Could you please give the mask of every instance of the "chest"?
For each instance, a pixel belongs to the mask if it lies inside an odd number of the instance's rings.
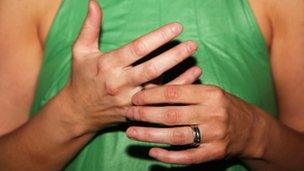
[[[271,38],[271,29],[269,20],[266,16],[266,8],[264,4],[259,0],[247,0],[250,6],[255,17],[259,27],[268,46],[270,46]],[[49,31],[53,21],[54,21],[56,14],[60,8],[61,3],[65,0],[55,0],[53,1],[46,1],[46,5],[50,7],[46,15],[42,16],[38,26],[39,28],[39,37],[42,43],[42,46],[44,46]],[[153,20],[165,20],[166,16],[173,15],[179,15],[177,14],[184,15],[184,19],[188,19],[191,13],[185,13],[185,7],[181,4],[178,9],[174,6],[170,5],[171,4],[170,0],[166,3],[162,3],[157,5],[159,9],[165,10],[165,13],[161,13],[147,14],[155,16]],[[136,9],[136,6],[133,5],[131,9],[133,12],[137,12],[137,15],[142,15],[150,8],[150,4],[156,3],[156,1],[148,0],[150,1],[138,1],[144,3],[144,8]],[[110,1],[104,0],[100,2],[102,8],[108,5]],[[188,5],[197,5],[198,0],[191,0]],[[125,3],[131,5],[131,3]],[[105,15],[104,18],[108,18]],[[170,12],[168,12],[171,11],[171,15]],[[162,1],[165,2],[167,1]],[[217,7],[212,7],[215,8]]]

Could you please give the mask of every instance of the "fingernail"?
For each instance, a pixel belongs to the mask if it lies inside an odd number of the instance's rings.
[[[181,26],[180,24],[176,23],[171,27],[172,32],[175,33],[179,33],[180,32],[182,27]]]
[[[187,49],[189,52],[192,52],[192,48],[193,50],[191,41],[188,41],[187,43],[186,41]]]
[[[192,51],[197,49],[197,48],[196,44],[192,41],[188,41],[187,44],[187,46],[188,50],[192,52]]]

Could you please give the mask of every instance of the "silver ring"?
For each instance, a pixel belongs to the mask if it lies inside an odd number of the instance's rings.
[[[193,131],[193,143],[190,145],[193,147],[198,147],[201,143],[201,137],[202,139],[200,131],[198,127],[199,126],[191,126],[191,127]]]

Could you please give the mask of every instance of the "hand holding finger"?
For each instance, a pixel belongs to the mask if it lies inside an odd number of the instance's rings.
[[[173,80],[166,84],[164,85],[182,85],[191,84],[197,80],[201,75],[202,74],[202,70],[199,67],[195,66],[193,67],[192,67],[187,70],[179,76]],[[149,83],[144,86],[144,89],[148,89],[159,86],[157,84]]]
[[[195,66],[193,67],[192,67],[186,71],[178,77],[173,80],[166,85],[182,85],[191,84],[197,80],[198,80],[202,73],[202,71],[199,67]]]
[[[255,136],[260,137],[266,136],[264,133],[258,134],[252,130],[256,128],[256,109],[244,101],[230,94],[225,92],[220,88],[215,86],[201,85],[177,85],[173,86],[161,86],[142,91],[136,94],[133,98],[133,102],[136,106],[129,110],[127,116],[135,120],[171,126],[167,128],[131,127],[127,130],[127,136],[135,140],[176,145],[185,145],[195,143],[200,137],[199,146],[190,150],[175,151],[171,151],[155,148],[151,150],[150,155],[158,160],[170,163],[188,164],[204,162],[217,159],[221,159],[227,156],[241,155],[247,157],[255,157],[260,156],[265,144],[260,145]],[[169,103],[176,104],[182,103],[186,105],[170,106],[147,106],[153,104],[165,104]],[[198,151],[205,151],[199,155]],[[252,140],[252,134],[254,134],[254,140]]]
[[[199,129],[200,139],[199,138],[200,144],[209,143],[213,141],[221,141],[225,139],[227,134],[227,130],[225,130],[225,125],[222,123],[218,123],[214,121],[210,121],[209,123],[194,125],[187,125],[175,127],[161,128],[142,127],[136,126],[132,126],[127,129],[126,134],[129,138],[139,141],[158,143],[162,144],[177,145],[191,145],[194,141],[194,131],[192,127],[196,127]]]
[[[153,88],[139,92],[133,96],[132,100],[133,104],[138,105],[144,105],[163,104],[167,103],[180,104],[197,104],[202,102],[206,99],[208,99],[210,95],[209,91],[213,91],[212,88],[206,86],[200,85],[164,85],[166,86],[162,86]],[[203,96],[200,96],[200,95],[203,90],[207,93]]]
[[[180,44],[152,59],[146,62],[136,66],[129,71],[131,72],[127,74],[131,75],[130,82],[130,83],[137,84],[142,84],[150,81],[158,77],[162,74],[181,62],[185,59],[192,55],[196,50],[196,48],[197,48],[195,43],[191,41],[187,41]]]

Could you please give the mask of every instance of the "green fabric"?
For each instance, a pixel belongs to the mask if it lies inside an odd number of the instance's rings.
[[[269,57],[265,42],[255,20],[247,0],[98,0],[103,8],[104,18],[100,45],[104,51],[115,49],[141,35],[169,22],[178,21],[184,25],[184,33],[178,37],[179,41],[191,39],[197,42],[199,46],[198,52],[194,55],[198,65],[205,71],[201,81],[205,84],[218,85],[227,91],[247,101],[260,107],[275,116],[277,112],[269,61]],[[117,127],[111,127],[99,133],[75,158],[66,168],[66,170],[102,170],[106,171],[125,170],[164,170],[168,169],[177,170],[203,170],[209,168],[213,170],[224,170],[237,171],[246,170],[238,161],[228,162],[222,161],[189,167],[164,164],[147,158],[147,150],[153,144],[130,141],[124,134],[125,125]],[[71,47],[79,32],[87,11],[87,0],[64,0],[57,14],[49,33],[45,46],[44,58],[31,114],[32,116],[55,95],[66,83],[69,77],[71,66]]]

